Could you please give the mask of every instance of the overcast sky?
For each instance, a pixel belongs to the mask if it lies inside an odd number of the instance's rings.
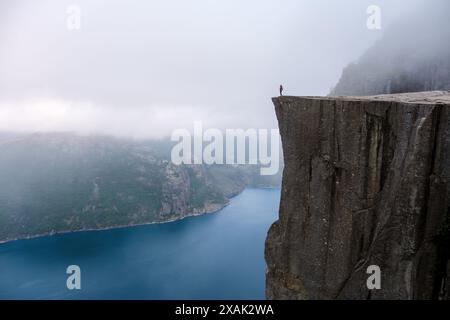
[[[206,127],[231,128],[276,128],[277,124],[270,98],[278,94],[278,86],[283,83],[286,95],[326,95],[339,79],[343,67],[355,60],[380,37],[388,25],[400,17],[415,9],[423,0],[183,0],[74,0],[68,1],[0,0],[0,130],[33,132],[57,130],[112,134],[120,136],[157,137],[168,135],[176,128],[191,128],[194,120],[201,120]],[[367,30],[367,6],[377,4],[382,10],[382,31]],[[81,8],[81,30],[71,31],[67,28],[67,7],[74,4]]]

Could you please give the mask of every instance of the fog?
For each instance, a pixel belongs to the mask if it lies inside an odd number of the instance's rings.
[[[81,133],[100,133],[121,136],[153,138],[167,136],[176,128],[192,128],[194,120],[202,120],[204,127],[227,128],[276,128],[277,124],[270,97],[278,95],[278,85],[283,84],[286,95],[326,95],[339,79],[343,68],[359,57],[380,38],[389,25],[418,9],[423,0],[302,0],[223,0],[219,1],[197,0],[132,1],[104,0],[38,1],[26,0],[0,0],[0,130],[23,132],[48,131],[75,131]],[[374,4],[381,8],[381,30],[368,30],[366,23],[368,6]],[[81,10],[79,30],[70,30],[67,26],[68,15],[66,11],[69,5],[77,5]]]

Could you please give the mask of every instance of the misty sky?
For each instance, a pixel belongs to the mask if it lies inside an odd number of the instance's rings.
[[[0,131],[75,131],[83,133],[99,133],[138,137],[158,137],[169,135],[176,128],[192,128],[193,120],[202,120],[205,127],[232,128],[277,128],[276,120],[270,97],[278,95],[278,86],[283,83],[286,95],[326,95],[339,79],[343,67],[355,60],[380,37],[389,24],[415,9],[423,0],[253,0],[130,0],[74,0],[68,1],[0,0]],[[81,30],[69,31],[66,26],[66,7],[72,3],[81,7]],[[382,31],[368,30],[366,9],[372,3],[382,8]]]

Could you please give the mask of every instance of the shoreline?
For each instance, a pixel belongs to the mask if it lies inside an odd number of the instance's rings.
[[[227,203],[215,210],[202,213],[194,213],[188,214],[182,217],[170,219],[164,221],[160,221],[140,223],[133,224],[133,223],[128,224],[105,227],[95,228],[90,228],[74,230],[66,230],[55,232],[50,232],[29,236],[14,238],[12,239],[0,240],[0,245],[16,241],[36,239],[37,238],[54,236],[75,233],[83,232],[104,231],[116,229],[122,229],[141,226],[162,224],[171,223],[194,217],[207,215],[214,214],[220,211],[229,205],[231,199],[241,194],[242,192],[237,195],[229,199]]]
[[[24,240],[30,240],[38,238],[45,237],[61,235],[73,233],[83,232],[104,231],[115,229],[121,229],[141,226],[162,224],[171,223],[184,220],[184,219],[202,216],[215,214],[222,210],[226,207],[229,206],[232,199],[242,194],[245,190],[252,189],[280,189],[281,187],[273,186],[275,187],[270,186],[266,187],[246,187],[240,192],[234,195],[229,198],[227,203],[223,204],[220,208],[209,211],[202,213],[191,213],[186,215],[182,217],[177,217],[163,221],[147,222],[143,223],[139,223],[133,224],[134,223],[113,226],[96,228],[92,228],[73,230],[66,230],[55,232],[50,232],[28,236],[14,238],[12,239],[0,240],[0,245],[12,242]]]
[[[235,195],[234,195],[229,198],[227,203],[225,203],[218,208],[210,211],[206,211],[202,213],[190,213],[182,217],[177,217],[163,221],[159,221],[142,223],[119,225],[97,228],[90,228],[74,230],[66,230],[55,232],[50,232],[28,236],[14,238],[12,239],[0,240],[0,245],[16,241],[29,240],[43,237],[60,235],[74,233],[82,232],[105,231],[115,229],[121,229],[141,226],[163,224],[181,221],[185,219],[194,217],[207,215],[214,214],[222,210],[229,205],[232,199],[242,194],[245,190],[250,189],[276,189],[280,187],[249,187],[244,189]]]

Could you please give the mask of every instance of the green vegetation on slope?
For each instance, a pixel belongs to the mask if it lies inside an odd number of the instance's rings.
[[[51,133],[47,134],[22,135],[0,134],[0,241],[4,240],[57,232],[104,228],[174,220],[188,215],[211,212],[227,204],[229,198],[239,193],[247,186],[252,186],[259,169],[254,166],[220,166],[186,165],[176,166],[170,163],[169,158],[171,144],[166,141],[134,141],[101,136],[79,136],[67,133]],[[276,185],[279,180],[271,178]]]

